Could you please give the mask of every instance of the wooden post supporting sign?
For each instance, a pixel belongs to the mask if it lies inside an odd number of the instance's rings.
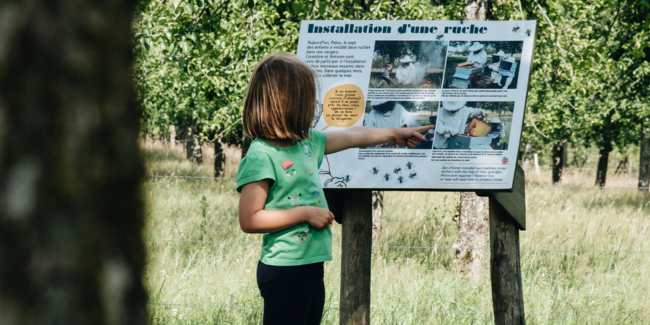
[[[372,237],[372,195],[370,190],[352,190],[348,192],[343,210],[342,245],[340,307],[340,324],[362,324],[366,325],[370,323],[371,263]]]
[[[370,323],[370,301],[372,237],[372,190],[325,190],[325,195],[331,210],[342,225],[341,287],[340,292],[340,325],[366,325]]]
[[[517,165],[512,192],[495,192],[489,194],[489,208],[490,248],[491,252],[490,263],[492,295],[495,324],[512,324],[516,325],[525,324],[525,320],[520,260],[519,230],[525,230],[526,221],[525,216],[525,176],[522,168]]]

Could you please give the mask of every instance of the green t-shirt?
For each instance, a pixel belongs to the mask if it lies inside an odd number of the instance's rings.
[[[264,208],[266,210],[284,210],[299,206],[313,206],[329,209],[322,189],[318,172],[323,159],[326,141],[326,133],[312,130],[309,138],[290,147],[284,148],[276,147],[258,139],[253,141],[246,156],[240,163],[237,179],[237,191],[241,192],[241,187],[249,183],[265,179],[272,180]],[[317,230],[306,223],[302,223],[274,233],[264,234],[261,260],[264,264],[278,266],[287,266],[302,265],[332,260],[332,242],[331,229]]]

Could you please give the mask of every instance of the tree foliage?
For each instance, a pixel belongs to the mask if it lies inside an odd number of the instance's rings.
[[[301,20],[334,19],[429,19],[450,18],[445,7],[434,7],[423,1],[390,1],[386,0],[368,1],[294,1],[286,0],[264,1],[253,0],[247,1],[209,0],[179,1],[151,0],[140,7],[135,20],[137,61],[134,77],[139,85],[139,100],[142,112],[142,129],[144,133],[156,135],[165,131],[171,124],[181,128],[189,124],[198,129],[203,139],[211,138],[225,131],[224,136],[237,140],[241,133],[240,119],[242,103],[250,73],[257,62],[267,55],[276,52],[295,52]]]
[[[533,127],[524,129],[526,139],[539,143],[556,143],[567,139],[572,142],[581,141],[593,142],[601,148],[626,145],[639,140],[639,122],[648,116],[648,81],[650,46],[648,27],[650,8],[647,0],[635,1],[619,1],[603,0],[587,2],[567,0],[563,1],[535,1],[529,4],[527,14],[539,20],[535,61],[529,94],[527,124]]]
[[[234,139],[239,138],[241,133],[240,119],[242,102],[250,74],[256,63],[268,54],[281,51],[295,52],[301,21],[311,19],[415,19],[456,20],[463,19],[466,0],[376,0],[314,1],[208,0],[179,1],[151,0],[140,5],[135,21],[137,61],[134,76],[138,83],[144,133],[157,134],[172,124],[180,128],[189,124],[199,130],[203,139],[212,138],[227,129],[224,135]],[[521,0],[522,12],[518,1],[491,0],[489,17],[498,20],[537,19],[537,34],[534,65],[531,76],[522,143],[530,142],[535,150],[546,149],[563,141],[595,144],[603,150],[638,142],[642,123],[650,124],[650,108],[648,103],[650,66],[650,0]],[[404,42],[403,46],[376,50],[393,60],[410,52],[417,55],[418,48],[409,48],[409,42]],[[494,41],[489,47],[507,52],[516,52],[518,44]]]

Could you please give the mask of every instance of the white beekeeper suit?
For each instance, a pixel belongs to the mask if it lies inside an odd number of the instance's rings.
[[[514,75],[514,73],[510,72],[503,72],[505,73],[509,73],[510,75],[511,76],[506,76],[505,83],[502,88],[503,89],[507,89],[512,82]],[[516,62],[515,58],[511,56],[504,60],[507,62],[511,62],[509,63],[515,64]],[[503,78],[505,76],[502,76],[498,83],[499,86],[502,86]]]
[[[491,147],[495,149],[504,149],[502,148],[498,148],[500,140],[506,137],[505,127],[505,123],[502,123],[498,117],[493,117],[489,123],[492,128],[487,136],[491,138]]]
[[[439,149],[446,149],[448,145],[448,141],[451,136],[464,133],[467,126],[467,119],[479,114],[488,115],[485,110],[478,108],[472,108],[465,106],[466,102],[444,101],[443,100],[441,109],[438,115],[435,131],[436,135],[434,141],[434,148]]]
[[[503,51],[499,51],[494,55],[499,57],[499,61],[495,62],[493,60],[493,63],[489,65],[489,67],[491,71],[491,77],[494,81],[495,83],[499,83],[502,77],[499,73],[499,67],[501,60],[505,59],[505,54]]]
[[[470,53],[467,60],[472,63],[475,63],[479,65],[484,66],[487,62],[487,53],[483,49],[483,45],[477,42],[476,42],[471,46],[469,48]]]
[[[488,136],[492,137],[493,138],[505,138],[506,135],[505,130],[505,123],[502,123],[498,117],[496,117],[491,119],[489,123],[492,127],[492,130],[490,131]]]
[[[394,104],[393,108],[385,111],[380,111],[376,109],[372,109],[364,121],[363,125],[367,127],[386,128],[414,127],[419,126],[416,115],[409,113],[401,104],[394,102],[389,102]],[[373,107],[389,103],[388,101],[371,101],[370,103]]]
[[[416,80],[417,76],[416,69],[412,63],[412,59],[407,55],[400,60],[400,67],[396,69],[395,75],[398,82],[402,84],[419,84],[419,80]]]

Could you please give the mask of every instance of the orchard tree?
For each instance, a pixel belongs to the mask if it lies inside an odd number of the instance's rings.
[[[650,69],[646,55],[650,55],[650,37],[647,32],[650,9],[646,1],[614,1],[595,1],[586,6],[584,11],[578,11],[579,15],[575,19],[586,19],[590,17],[595,20],[588,25],[578,26],[580,33],[588,35],[579,42],[580,58],[576,60],[580,69],[576,69],[573,87],[573,102],[579,107],[583,107],[586,113],[583,117],[588,123],[585,136],[600,148],[596,180],[596,186],[605,186],[610,152],[616,147],[621,148],[640,140],[642,120],[645,114],[643,106],[647,106],[647,99],[650,94],[648,85]]]
[[[538,35],[535,61],[528,98],[526,125],[522,139],[539,147],[549,144],[553,145],[553,181],[558,182],[566,162],[566,142],[593,143],[599,147],[600,151],[596,185],[605,186],[609,153],[616,147],[620,148],[640,140],[642,119],[648,115],[646,101],[648,90],[647,84],[648,62],[646,58],[648,45],[648,1],[614,1],[604,0],[588,2],[565,0],[560,2],[540,1],[523,5],[528,15],[538,17]]]

